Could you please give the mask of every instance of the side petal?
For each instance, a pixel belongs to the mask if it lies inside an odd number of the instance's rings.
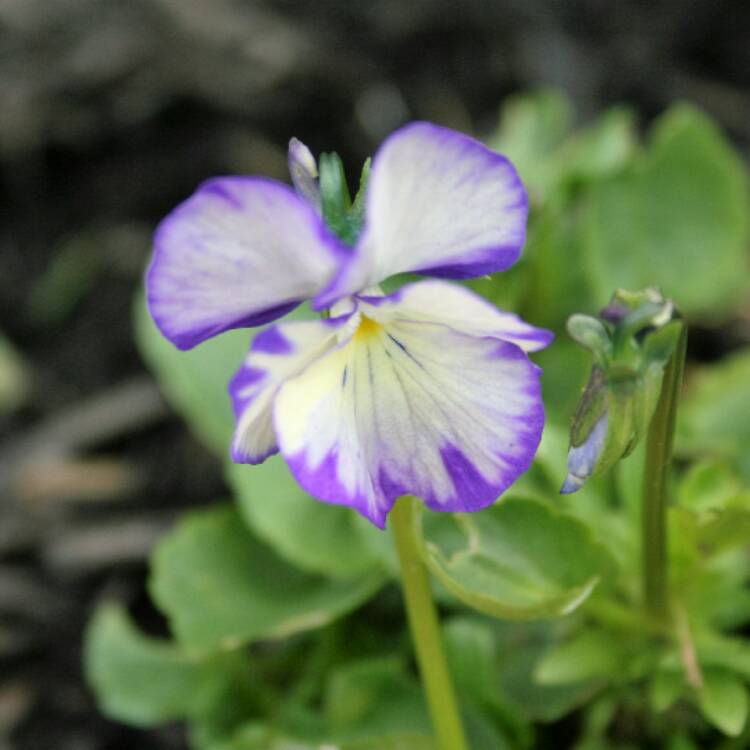
[[[189,349],[202,341],[228,329],[262,324],[283,315],[304,300],[312,297],[325,285],[338,265],[343,248],[324,227],[314,208],[285,185],[263,178],[226,177],[208,181],[163,220],[156,231],[154,255],[146,280],[149,309],[161,332],[179,348]]]
[[[260,332],[254,339],[245,361],[230,383],[229,388],[236,420],[236,427],[231,449],[231,459],[237,463],[257,464],[278,451],[273,423],[273,400],[280,386],[288,379],[298,374],[311,363],[335,345],[339,332],[348,323],[348,315],[335,319],[288,322],[272,326]]]
[[[507,159],[462,133],[419,121],[400,129],[386,140],[374,157],[366,198],[366,223],[356,250],[328,288],[315,300],[318,306],[325,307],[338,298],[377,283],[394,274],[409,271],[449,278],[470,278],[507,269],[518,259],[524,242],[528,205],[526,192],[513,166]]]
[[[353,506],[381,528],[392,505],[400,495],[413,494],[438,511],[473,511],[488,506],[530,466],[540,439],[544,420],[538,369],[515,344],[463,334],[441,325],[395,321],[383,326],[365,317],[350,342],[329,352],[282,386],[275,400],[274,421],[280,449],[299,483],[313,495],[325,501]]]
[[[459,331],[477,336],[491,336],[511,342],[525,351],[537,351],[549,345],[555,336],[551,331],[531,326],[514,314],[502,311],[486,300],[465,287],[437,280],[425,280],[403,286],[393,294],[386,297],[360,297],[360,303],[364,314],[381,323],[393,320],[403,320],[417,322],[430,322],[446,325]]]

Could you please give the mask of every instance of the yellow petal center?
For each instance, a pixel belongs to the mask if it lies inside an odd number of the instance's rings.
[[[355,338],[361,341],[370,339],[378,335],[382,327],[379,323],[365,316],[362,316],[359,326],[355,334]]]

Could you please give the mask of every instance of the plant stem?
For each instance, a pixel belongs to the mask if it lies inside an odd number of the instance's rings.
[[[677,408],[684,369],[687,340],[687,328],[684,324],[675,350],[666,366],[658,402],[650,424],[647,440],[642,501],[642,567],[643,589],[646,610],[659,622],[666,623],[669,617],[668,569],[667,512],[667,484],[671,460]]]
[[[402,583],[412,638],[432,720],[440,750],[468,750],[461,718],[452,681],[448,669],[444,651],[437,612],[433,599],[428,574],[420,554],[415,523],[415,498],[405,496],[397,502],[390,515],[392,530],[401,567]]]

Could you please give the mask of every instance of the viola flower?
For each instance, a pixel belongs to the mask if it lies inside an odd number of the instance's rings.
[[[163,221],[156,232],[154,257],[147,275],[148,304],[159,329],[183,350],[229,329],[270,323],[306,300],[329,315],[323,319],[276,323],[256,335],[244,364],[229,385],[237,421],[231,454],[235,462],[256,464],[280,450],[300,485],[319,500],[352,506],[381,528],[397,497],[412,493],[437,511],[476,511],[489,505],[529,467],[540,441],[544,418],[538,368],[526,355],[548,345],[553,335],[500,310],[462,286],[435,279],[408,283],[386,296],[377,285],[395,274],[410,272],[440,278],[465,279],[505,270],[518,259],[525,237],[527,194],[510,162],[467,136],[426,123],[413,123],[390,135],[374,157],[365,199],[364,225],[354,246],[346,246],[322,220],[315,160],[302,144],[293,140],[289,157],[297,192],[276,181],[252,176],[210,179]]]

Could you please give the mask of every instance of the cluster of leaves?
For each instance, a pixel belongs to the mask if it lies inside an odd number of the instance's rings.
[[[444,637],[473,748],[541,747],[546,725],[572,713],[571,742],[579,750],[656,746],[687,750],[718,729],[742,747],[750,674],[750,645],[740,635],[750,620],[750,453],[750,348],[729,360],[691,372],[678,431],[680,470],[674,476],[675,505],[669,510],[674,630],[658,629],[641,611],[638,518],[642,450],[568,499],[557,494],[565,469],[568,420],[590,363],[563,335],[541,358],[549,420],[534,468],[498,504],[473,515],[422,514],[423,549],[444,611]],[[190,513],[158,544],[153,556],[149,591],[173,633],[170,641],[146,636],[119,605],[104,604],[92,620],[86,639],[86,672],[105,714],[140,727],[186,720],[194,750],[391,750],[433,750],[425,703],[409,662],[410,647],[395,581],[397,568],[390,538],[348,509],[315,502],[296,485],[280,457],[254,468],[227,463],[226,476],[234,501]],[[598,309],[615,287],[661,284],[692,321],[718,325],[733,314],[747,289],[748,196],[742,164],[707,117],[683,105],[656,121],[645,146],[640,145],[630,112],[614,109],[583,130],[573,131],[570,104],[558,94],[546,92],[509,101],[490,144],[512,157],[532,194],[532,213],[526,258],[510,273],[470,284],[487,298],[561,334],[568,314]],[[233,424],[225,384],[247,351],[249,333],[233,331],[189,352],[178,352],[157,333],[140,298],[136,304],[136,337],[143,355],[175,408],[210,449],[225,458]]]

